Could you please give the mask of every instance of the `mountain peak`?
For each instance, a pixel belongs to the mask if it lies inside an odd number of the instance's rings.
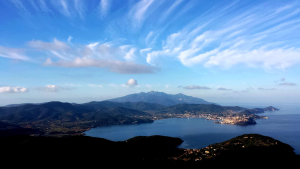
[[[152,94],[158,93],[158,91],[153,91],[153,90],[147,93]]]
[[[181,93],[173,95],[162,92],[155,91],[151,91],[147,93],[143,92],[129,95],[113,99],[108,100],[114,102],[142,102],[155,103],[163,105],[168,106],[185,103],[192,104],[215,104],[206,101],[202,99],[190,96],[187,96]]]

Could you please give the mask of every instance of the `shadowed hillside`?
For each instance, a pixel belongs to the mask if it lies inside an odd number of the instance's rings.
[[[178,138],[160,136],[136,137],[120,142],[115,142],[100,138],[95,138],[83,136],[77,136],[61,138],[45,137],[16,136],[8,137],[1,137],[0,144],[6,146],[0,151],[5,154],[3,164],[7,163],[6,159],[14,160],[23,166],[30,165],[36,162],[40,164],[50,166],[71,167],[86,167],[98,165],[99,166],[108,165],[111,167],[125,167],[129,166],[134,167],[149,166],[153,167],[157,166],[172,167],[219,167],[226,166],[237,167],[243,165],[256,165],[270,167],[282,164],[286,166],[291,166],[296,162],[298,157],[294,154],[293,150],[290,146],[268,137],[256,134],[249,134],[240,136],[224,142],[211,145],[203,149],[180,149],[175,147],[184,142]]]

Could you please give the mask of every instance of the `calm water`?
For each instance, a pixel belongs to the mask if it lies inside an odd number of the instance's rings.
[[[136,136],[164,135],[166,136],[178,137],[185,141],[178,147],[183,148],[200,148],[208,146],[210,144],[221,142],[243,134],[256,133],[271,137],[292,146],[295,150],[295,154],[300,154],[300,105],[294,105],[277,105],[276,107],[280,109],[280,111],[263,113],[263,115],[269,117],[269,119],[262,119],[256,120],[257,124],[256,125],[242,126],[221,124],[217,124],[212,121],[196,118],[177,118],[158,120],[148,124],[120,125],[94,128],[84,133],[88,136],[104,138],[114,141],[123,141]]]

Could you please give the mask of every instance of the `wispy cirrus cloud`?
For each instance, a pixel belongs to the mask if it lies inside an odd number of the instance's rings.
[[[260,90],[276,90],[276,88],[263,88],[262,89],[261,87],[256,89]]]
[[[184,28],[169,35],[165,40],[161,50],[154,50],[147,55],[147,62],[155,66],[157,58],[169,56],[176,57],[184,66],[202,65],[209,68],[214,67],[230,68],[236,65],[246,65],[250,67],[260,67],[268,69],[284,69],[300,63],[300,49],[299,44],[295,46],[293,44],[297,43],[294,38],[291,38],[290,31],[297,30],[300,26],[300,20],[295,17],[300,15],[299,3],[288,5],[283,8],[279,6],[273,10],[262,10],[266,4],[262,4],[244,9],[238,9],[237,3],[233,3],[226,8],[223,8],[215,13],[207,12],[183,27]],[[223,17],[225,12],[236,9],[238,14],[234,17]],[[227,22],[217,22],[220,18],[225,19]]]
[[[278,84],[280,85],[291,86],[295,86],[296,84],[297,83],[285,82],[283,83]]]
[[[85,1],[81,0],[74,0],[74,5],[75,9],[82,20],[84,17],[86,9],[85,8],[85,4],[83,2]]]
[[[110,3],[111,0],[100,0],[99,7],[98,7],[101,18],[103,18],[107,15],[111,4],[110,5],[111,1]]]
[[[217,90],[228,91],[233,90],[231,89],[220,87],[221,88],[217,88]]]
[[[205,86],[193,85],[190,85],[186,86],[179,86],[180,89],[181,87],[188,90],[198,89],[202,89],[207,90],[212,89],[210,88]]]
[[[145,19],[149,14],[149,7],[153,4],[154,0],[142,0],[138,2],[131,8],[131,9],[128,14],[128,17],[131,19],[134,26],[135,27],[140,27],[143,22]]]
[[[6,58],[20,60],[29,61],[30,59],[29,57],[25,55],[25,50],[23,49],[16,48],[12,48],[1,46],[0,47],[0,57],[4,57]]]
[[[71,11],[70,13],[68,2],[64,0],[54,0],[56,1],[51,1],[51,2],[57,11],[59,12],[67,17],[71,17]]]

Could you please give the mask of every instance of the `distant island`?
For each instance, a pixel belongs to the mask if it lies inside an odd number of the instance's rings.
[[[243,125],[251,125],[256,124],[255,119],[267,118],[268,117],[256,115],[268,111],[275,111],[279,110],[271,106],[264,108],[247,109],[242,107],[234,106],[223,106],[213,103],[206,102],[205,100],[181,94],[175,95],[171,95],[161,92],[150,92],[130,95],[108,101],[92,102],[81,104],[76,104],[57,102],[56,101],[37,104],[17,104],[0,107],[0,135],[4,136],[24,134],[24,135],[55,136],[60,137],[72,135],[82,135],[83,132],[95,127],[102,126],[128,124],[151,123],[155,120],[170,118],[204,118],[208,120],[212,120],[216,123],[224,124]],[[156,103],[163,100],[164,105]],[[152,101],[150,102],[142,102],[144,101]],[[134,98],[134,100],[128,101],[129,100]]]

